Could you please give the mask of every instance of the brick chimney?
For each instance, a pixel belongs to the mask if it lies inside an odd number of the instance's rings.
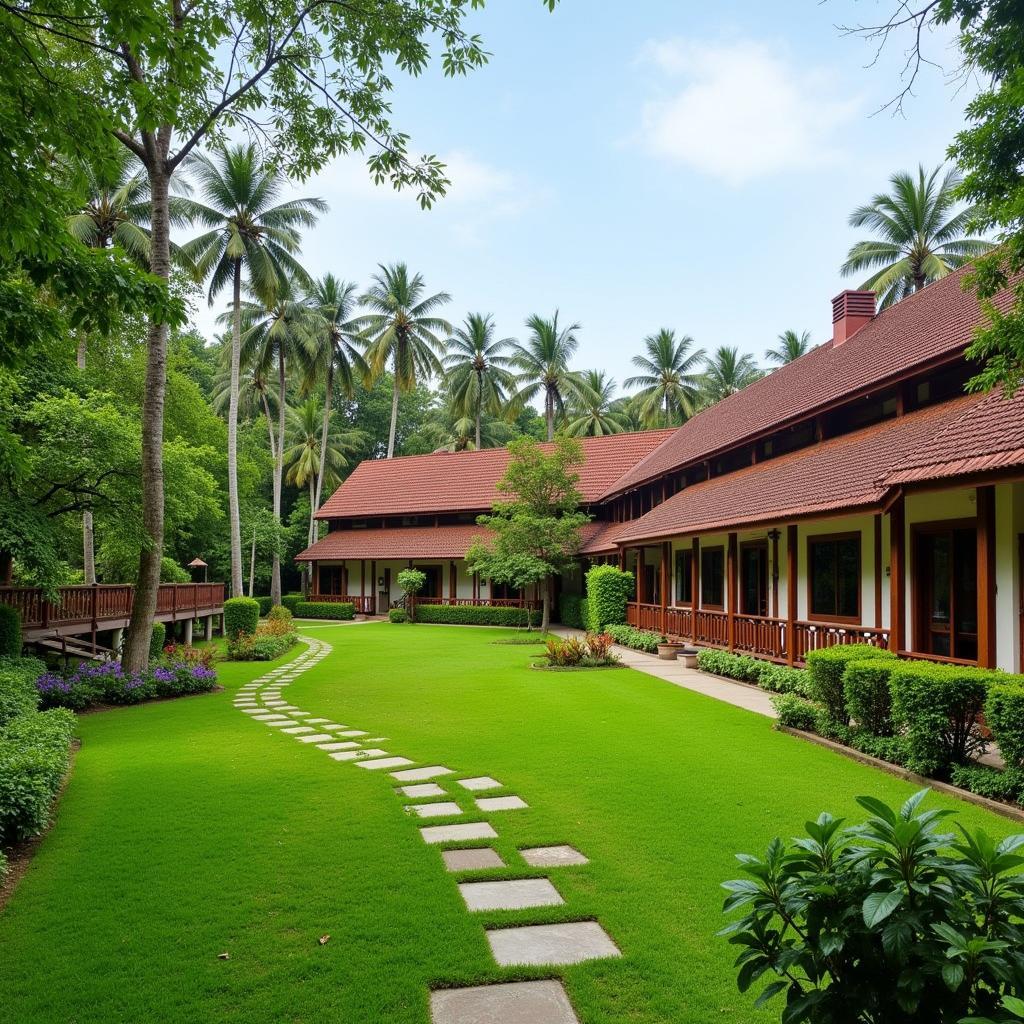
[[[837,347],[850,338],[874,318],[876,297],[874,291],[845,290],[832,300],[833,312],[833,347]]]

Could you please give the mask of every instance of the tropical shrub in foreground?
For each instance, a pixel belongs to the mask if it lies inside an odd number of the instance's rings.
[[[996,842],[982,831],[952,834],[941,827],[949,811],[921,808],[928,791],[923,789],[896,811],[870,796],[857,800],[872,816],[863,824],[849,827],[825,812],[806,826],[807,835],[788,844],[774,838],[763,858],[742,854],[737,857],[747,878],[726,882],[725,912],[744,911],[723,930],[741,950],[736,962],[741,992],[768,978],[755,1004],[759,1006],[777,996],[785,996],[784,1024],[893,1024],[1010,1021],[1024,994],[1024,856],[1024,834]]]

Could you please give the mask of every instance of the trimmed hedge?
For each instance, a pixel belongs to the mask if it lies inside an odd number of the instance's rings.
[[[609,624],[603,631],[609,635],[620,645],[625,646],[648,653],[656,653],[658,645],[664,642],[664,637],[660,634],[652,631],[640,630],[628,625],[620,624]]]
[[[900,663],[896,660],[877,657],[848,663],[842,677],[846,716],[856,722],[858,728],[878,737],[891,736],[894,731],[892,716],[892,700],[890,684],[890,677],[893,671]]]
[[[154,661],[159,659],[162,655],[166,639],[166,627],[164,623],[160,622],[154,622],[152,628],[149,650],[149,661]]]
[[[71,739],[75,724],[75,714],[67,709],[55,709],[19,716],[0,729],[0,843],[9,843],[27,838],[42,831],[47,824],[52,803],[69,764]]]
[[[633,574],[619,569],[611,565],[598,565],[593,567],[586,573],[586,589],[588,605],[587,616],[583,623],[588,632],[601,633],[607,625],[626,624],[626,609],[633,587]]]
[[[263,596],[261,595],[254,598],[259,604],[259,613],[261,617],[267,616],[273,606],[272,599],[269,595]]]
[[[295,615],[295,606],[299,603],[305,601],[305,595],[301,593],[290,593],[282,596],[281,601],[282,606],[288,608]]]
[[[224,601],[224,631],[229,640],[236,640],[240,633],[255,634],[260,616],[260,604],[255,598],[235,597]]]
[[[16,658],[21,654],[22,640],[21,618],[19,611],[12,606],[0,603],[0,658]]]
[[[990,687],[985,704],[985,722],[993,733],[1009,769],[1024,772],[1024,681],[1018,677],[1008,682],[998,682]]]
[[[794,693],[782,693],[772,696],[771,702],[778,716],[779,724],[785,726],[806,731],[815,731],[817,727],[820,708],[812,702],[801,697]]]
[[[559,620],[563,625],[580,629],[584,628],[584,621],[582,617],[581,605],[584,599],[580,595],[572,594],[561,594],[559,600]]]
[[[896,655],[890,651],[865,644],[849,644],[830,647],[808,652],[806,660],[810,676],[811,697],[823,706],[827,715],[836,723],[843,725],[848,723],[843,677],[847,665],[855,661],[861,661],[873,658],[884,658],[896,660]]]
[[[697,663],[701,670],[741,681],[759,684],[763,670],[768,663],[750,656],[733,654],[729,652],[715,649],[705,649],[698,652]]]
[[[36,678],[45,671],[45,664],[39,659],[8,657],[0,659],[0,727],[4,726],[18,716],[30,714],[36,711],[39,703],[39,695],[35,685]]]
[[[398,608],[391,608],[388,613],[389,621],[396,624],[405,623],[409,621],[408,615],[404,609]]]
[[[417,606],[416,618],[419,623],[480,625],[491,626],[521,627],[527,624],[527,614],[525,609],[517,607],[498,607],[471,605],[424,605]],[[531,626],[538,626],[541,621],[541,611],[536,609],[529,612]]]
[[[311,618],[341,620],[350,620],[354,618],[355,612],[355,607],[353,603],[347,602],[342,603],[326,602],[298,601],[290,611],[296,616],[302,618]]]

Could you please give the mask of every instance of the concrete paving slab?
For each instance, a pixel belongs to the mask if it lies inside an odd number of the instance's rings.
[[[430,999],[432,1024],[580,1024],[561,982],[553,980],[538,981],[516,982],[456,989],[437,990],[431,993]]]
[[[311,727],[303,726],[296,726],[282,729],[282,732],[295,735],[299,735],[313,732],[314,731]]]
[[[372,760],[356,762],[358,766],[369,770],[374,770],[389,769],[415,763],[411,759],[398,756],[390,757],[379,758]]]
[[[462,815],[463,811],[458,804],[452,801],[441,801],[432,803],[408,805],[404,806],[406,811],[422,818]]]
[[[395,772],[391,772],[393,778],[403,782],[410,782],[426,780],[446,775],[453,774],[453,770],[443,766],[434,765]]]
[[[499,966],[522,965],[566,965],[594,959],[620,957],[621,953],[598,922],[593,921],[547,924],[487,930],[486,936]]]
[[[528,864],[535,867],[549,867],[588,864],[589,859],[570,845],[555,845],[550,846],[520,849],[519,853]]]
[[[489,847],[478,848],[446,850],[441,852],[446,868],[450,872],[457,872],[505,867],[505,863],[497,852]]]
[[[314,734],[301,736],[299,738],[302,743],[319,743],[324,741],[328,741],[332,738],[330,734],[324,733],[312,733]]]
[[[361,745],[353,741],[346,741],[342,742],[334,742],[322,743],[317,748],[326,751],[349,750],[356,749]]]
[[[496,788],[500,788],[503,784],[489,776],[482,776],[458,780],[458,784],[464,788],[471,791],[478,791]]]
[[[477,806],[481,811],[489,812],[527,808],[528,804],[518,796],[504,796],[502,797],[480,798],[474,800]]]
[[[425,783],[399,787],[398,792],[406,797],[415,799],[427,797],[440,796],[445,795],[446,791],[439,785],[432,783]]]
[[[511,910],[543,906],[563,905],[564,900],[547,877],[522,879],[473,882],[460,883],[458,887],[469,911]]]
[[[426,843],[433,844],[478,839],[489,839],[496,838],[497,834],[491,825],[486,822],[475,822],[424,827],[419,830]]]

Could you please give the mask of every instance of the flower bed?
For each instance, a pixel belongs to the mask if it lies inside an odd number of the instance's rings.
[[[619,658],[610,651],[614,639],[606,633],[596,634],[590,633],[584,640],[574,637],[563,639],[557,637],[548,639],[545,644],[544,660],[536,663],[534,667],[541,667],[554,669],[611,667],[619,665]]]
[[[658,645],[665,642],[665,638],[662,634],[651,631],[641,630],[628,625],[620,624],[610,624],[605,627],[605,632],[612,637],[615,643],[647,653],[657,653]]]

